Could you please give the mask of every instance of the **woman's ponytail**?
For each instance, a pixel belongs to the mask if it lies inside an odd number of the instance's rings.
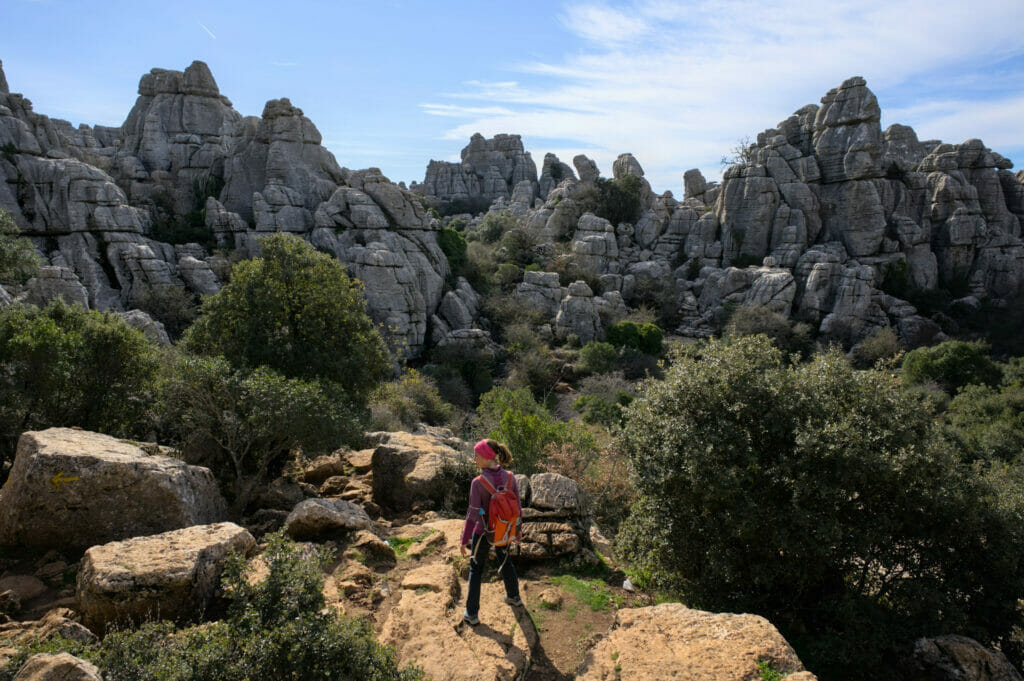
[[[492,440],[486,440],[491,449],[495,452],[498,463],[503,467],[508,467],[512,462],[512,454],[506,445]]]

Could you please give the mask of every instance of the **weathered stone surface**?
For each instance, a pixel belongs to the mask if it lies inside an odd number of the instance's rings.
[[[308,499],[299,503],[291,512],[285,520],[286,531],[291,537],[301,540],[309,540],[343,531],[365,529],[371,526],[372,522],[364,509],[354,503],[341,499],[330,500],[326,499]]]
[[[66,267],[45,266],[40,268],[36,276],[27,283],[27,302],[41,307],[53,300],[60,299],[69,304],[77,304],[87,309],[89,305],[88,293],[75,274],[71,269]]]
[[[575,334],[581,343],[585,343],[603,338],[604,333],[599,314],[595,305],[593,292],[585,282],[577,281],[569,286],[568,295],[560,302],[555,319],[555,332],[562,338]]]
[[[758,662],[767,662],[782,673],[806,672],[792,648],[768,621],[756,615],[717,614],[690,609],[676,602],[650,607],[622,609],[618,612],[611,632],[588,653],[576,678],[580,681],[613,681],[619,679],[634,681],[660,681],[666,679],[685,679],[689,681],[747,681],[758,678]],[[786,678],[813,681],[816,676],[792,674]]]
[[[428,165],[424,182],[412,186],[412,191],[417,191],[432,199],[443,208],[461,204],[481,211],[498,198],[508,199],[516,185],[523,181],[529,181],[533,195],[537,195],[538,187],[536,166],[529,153],[524,150],[520,136],[500,134],[488,140],[478,133],[472,136],[468,145],[461,152],[462,163],[431,161]]]
[[[430,503],[445,492],[445,479],[443,475],[445,466],[467,458],[468,447],[454,436],[438,437],[427,434],[414,434],[405,432],[371,433],[370,438],[377,439],[379,443],[374,449],[372,461],[374,501],[381,506],[398,510],[407,510],[419,504]]]
[[[142,332],[151,343],[165,347],[169,347],[171,342],[163,324],[155,320],[147,313],[142,310],[134,309],[124,313],[118,313],[125,321],[130,326]]]
[[[101,434],[64,428],[53,428],[43,431],[26,432],[20,437],[16,458],[7,483],[0,492],[0,545],[18,545],[42,548],[86,547],[101,543],[219,521],[226,516],[225,504],[210,470],[161,455],[150,455],[135,445]]]
[[[516,296],[523,299],[552,317],[557,313],[562,297],[562,290],[559,284],[558,274],[554,272],[524,272],[523,282],[517,285],[515,292]]]
[[[1001,652],[987,649],[975,640],[963,636],[953,635],[945,635],[932,638],[922,638],[915,642],[912,655],[905,664],[907,677],[913,681],[1021,681],[1022,677]]]
[[[42,653],[33,656],[27,660],[25,664],[14,677],[14,681],[102,681],[101,673],[95,665],[67,653],[50,654]]]
[[[255,540],[248,531],[231,522],[191,527],[155,535],[95,546],[86,551],[78,577],[77,597],[86,625],[99,632],[114,622],[139,622],[149,618],[184,620],[198,618],[218,587],[223,561],[230,551],[247,554],[255,549]]]
[[[454,567],[440,563],[430,575],[418,571],[408,585],[404,584],[399,601],[388,614],[380,638],[383,643],[394,646],[401,664],[414,662],[422,667],[428,677],[437,681],[512,681],[521,677],[528,667],[533,644],[517,621],[516,611],[503,603],[504,587],[497,583],[484,583],[481,590],[480,626],[472,627],[457,624],[460,610],[456,610],[455,593],[448,587],[455,578]],[[532,631],[527,618],[525,631]]]
[[[9,644],[20,647],[35,641],[40,641],[59,636],[65,639],[87,644],[96,643],[96,636],[76,620],[77,616],[72,610],[62,607],[58,607],[48,611],[40,620],[20,621],[14,621],[4,624],[0,624],[0,643]]]
[[[600,175],[599,169],[594,161],[581,153],[573,158],[573,163],[579,175],[580,182],[594,182]]]
[[[555,473],[540,473],[530,477],[531,499],[531,507],[546,510],[571,512],[575,514],[582,514],[585,502],[582,490],[576,482],[562,475]]]

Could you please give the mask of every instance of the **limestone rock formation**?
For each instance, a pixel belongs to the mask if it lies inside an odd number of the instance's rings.
[[[405,510],[432,505],[435,500],[444,495],[448,481],[444,475],[445,466],[468,460],[468,445],[446,432],[438,436],[427,433],[417,434],[402,432],[369,433],[369,437],[379,441],[372,454],[373,492],[375,504],[395,510]]]
[[[331,500],[325,499],[308,499],[299,503],[285,519],[285,528],[289,536],[298,540],[310,540],[348,530],[368,529],[372,523],[365,510],[356,504],[342,499]]]
[[[293,233],[336,255],[366,286],[369,313],[417,356],[423,349],[429,321],[441,303],[448,263],[436,242],[437,227],[415,196],[391,183],[377,170],[355,171],[344,170],[324,147],[317,127],[286,98],[269,100],[260,117],[242,117],[222,94],[206,64],[196,61],[183,71],[155,69],[140,79],[138,99],[121,128],[79,127],[35,113],[24,96],[0,91],[0,143],[7,151],[0,159],[0,203],[46,257],[46,265],[28,291],[33,303],[61,297],[101,310],[135,308],[138,298],[151,286],[182,285],[198,296],[214,294],[222,285],[213,266],[220,257],[207,250],[213,242],[249,257],[260,254],[255,237],[278,230]],[[536,170],[517,138],[474,146],[468,157],[512,182],[530,180],[530,203],[536,191]],[[159,239],[175,238],[175,230],[198,228],[208,230],[208,243],[174,246]],[[492,183],[492,193],[506,195],[504,180]]]
[[[611,632],[588,653],[577,677],[578,681],[612,681],[618,679],[637,681],[658,681],[668,678],[684,678],[694,681],[746,681],[759,677],[758,662],[767,662],[792,681],[814,681],[816,677],[806,671],[792,648],[768,621],[756,615],[718,614],[689,609],[677,602],[654,606],[623,609],[618,612]],[[685,670],[685,676],[675,674],[670,670]]]
[[[226,516],[225,504],[210,470],[157,454],[148,454],[138,446],[105,435],[66,428],[52,428],[47,430],[26,432],[20,438],[15,459],[8,481],[0,492],[0,544],[48,548],[87,547],[97,544],[223,520]]]
[[[520,555],[529,559],[544,559],[577,554],[590,544],[590,522],[582,489],[571,479],[556,473],[540,473],[530,477],[528,486],[529,492],[528,505],[523,506],[522,544],[520,548]]]
[[[593,292],[585,282],[577,281],[570,285],[568,291],[568,296],[561,300],[555,319],[555,330],[558,335],[563,338],[573,335],[578,336],[579,342],[584,343],[603,338],[603,329],[597,307],[594,302]]]
[[[231,522],[208,525],[200,525],[158,534],[95,546],[86,551],[78,577],[77,592],[78,603],[87,626],[100,633],[110,624],[121,622],[141,622],[151,618],[177,620],[195,619],[201,614],[218,588],[223,561],[229,552],[250,553],[255,549],[255,540],[248,531]]]
[[[428,677],[437,681],[512,681],[520,678],[530,664],[532,643],[524,632],[533,629],[518,624],[516,611],[503,603],[504,587],[499,583],[483,583],[481,591],[480,625],[476,627],[455,626],[457,589],[452,589],[457,583],[454,567],[444,563],[410,573],[403,582],[400,600],[389,613],[380,637],[383,643],[394,646],[401,664],[414,662],[422,667]]]
[[[410,189],[424,195],[443,211],[458,212],[483,212],[496,198],[509,199],[519,182],[528,181],[532,197],[538,195],[537,169],[530,153],[525,151],[519,135],[500,134],[488,140],[476,132],[461,153],[461,164],[430,160],[423,184],[413,183]],[[561,171],[563,164],[556,164],[557,168]]]
[[[923,638],[916,641],[911,658],[905,663],[907,678],[913,681],[1021,681],[1022,677],[1001,652],[987,649],[976,641],[967,637],[955,635],[945,635],[932,638]]]
[[[46,653],[41,653],[30,657],[14,677],[14,681],[102,681],[102,675],[96,666],[86,661],[67,653],[50,654]]]

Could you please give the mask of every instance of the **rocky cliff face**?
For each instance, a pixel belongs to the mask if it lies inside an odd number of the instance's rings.
[[[612,294],[632,304],[655,297],[681,310],[680,334],[697,336],[711,334],[729,304],[761,305],[811,323],[833,337],[856,343],[880,327],[893,327],[911,346],[932,340],[940,333],[939,326],[897,295],[943,288],[975,306],[982,298],[1003,306],[1024,293],[1024,243],[1020,240],[1024,212],[1024,176],[1010,172],[1011,163],[974,138],[957,145],[919,140],[911,128],[895,124],[882,132],[878,102],[862,78],[851,78],[822,98],[820,106],[807,105],[758,138],[725,173],[721,185],[706,180],[697,169],[684,173],[684,200],[652,193],[645,180],[639,188],[643,211],[634,224],[612,224],[589,213],[598,172],[594,162],[581,155],[574,160],[580,179],[569,173],[552,186],[547,174],[545,202],[532,209],[499,199],[491,209],[512,209],[526,224],[553,239],[569,239],[577,264],[602,282],[603,294],[586,300],[566,289],[551,288],[544,300],[565,333],[600,335],[588,326]],[[614,163],[613,176],[643,176],[643,169],[633,156],[625,153]],[[522,283],[519,293],[529,300],[540,296],[536,281]],[[545,169],[563,166],[553,157],[545,159]],[[881,287],[886,278],[900,286]]]
[[[553,240],[567,240],[579,267],[601,282],[600,289],[561,287],[540,276],[518,287],[524,298],[543,300],[555,333],[600,339],[602,312],[653,300],[679,309],[679,334],[710,334],[728,304],[761,305],[815,324],[821,331],[853,343],[888,325],[912,345],[936,338],[940,328],[898,295],[944,288],[975,306],[983,298],[998,306],[1014,299],[1024,290],[1024,176],[1010,172],[1011,163],[976,139],[955,145],[919,140],[911,128],[895,124],[882,132],[878,102],[861,78],[852,78],[759,136],[717,185],[693,169],[684,174],[684,200],[653,193],[636,158],[623,153],[612,167],[614,178],[639,177],[642,211],[635,223],[613,224],[591,213],[599,174],[596,163],[581,155],[570,166],[547,153],[540,174],[518,135],[473,136],[459,163],[430,162],[424,182],[406,191],[375,170],[343,169],[322,145],[317,127],[286,99],[268,100],[261,117],[242,117],[221,93],[206,64],[195,62],[182,72],[156,69],[141,77],[138,100],[121,128],[78,126],[37,114],[24,96],[10,93],[0,68],[0,202],[46,257],[45,267],[20,295],[39,303],[58,296],[98,309],[131,310],[154,288],[179,285],[200,296],[218,291],[225,258],[208,244],[167,244],[167,225],[205,229],[219,247],[254,256],[259,234],[288,230],[336,256],[365,284],[369,313],[418,356],[430,335],[435,341],[479,331],[479,300],[465,281],[446,293],[449,265],[435,238],[440,227],[425,207],[509,210],[527,227]],[[0,288],[0,301],[9,301],[13,293]]]
[[[449,265],[436,240],[437,222],[431,220],[420,199],[388,181],[378,170],[352,171],[341,167],[323,146],[316,126],[286,98],[268,101],[261,117],[242,117],[221,93],[206,64],[196,61],[183,72],[155,69],[141,78],[138,99],[121,128],[79,126],[37,114],[23,95],[11,94],[0,75],[0,206],[11,213],[23,232],[31,237],[48,261],[39,279],[28,286],[40,300],[61,296],[102,310],[130,310],[150,288],[178,284],[198,295],[216,292],[221,284],[212,266],[219,256],[196,244],[173,245],[159,240],[161,223],[190,220],[211,230],[219,246],[252,255],[259,250],[254,237],[276,231],[294,232],[337,257],[365,284],[370,314],[416,354],[423,349],[428,320],[439,308]]]

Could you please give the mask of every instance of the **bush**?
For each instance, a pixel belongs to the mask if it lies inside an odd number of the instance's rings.
[[[502,236],[498,253],[501,259],[520,267],[525,267],[536,263],[537,259],[535,251],[540,242],[540,237],[536,232],[525,227],[517,227],[508,231]]]
[[[367,396],[390,369],[387,352],[377,329],[366,313],[361,284],[348,278],[344,267],[331,256],[318,252],[299,238],[281,233],[259,239],[264,256],[234,265],[230,282],[215,295],[204,300],[200,317],[186,333],[186,348],[199,354],[224,356],[238,368],[252,368],[266,366],[289,378],[314,379],[332,382],[346,399],[357,405],[364,404]]]
[[[1017,463],[1024,464],[1024,384],[1017,383],[997,388],[980,385],[969,385],[964,387],[951,402],[947,411],[945,432],[965,460],[970,461]]]
[[[376,642],[372,626],[366,619],[351,619],[324,608],[322,567],[328,556],[319,552],[310,553],[278,534],[268,535],[267,548],[260,557],[268,572],[262,579],[253,579],[244,559],[236,556],[224,571],[223,589],[232,598],[227,619],[178,630],[169,622],[150,622],[136,631],[119,631],[108,634],[101,643],[84,646],[67,640],[62,647],[93,662],[102,670],[104,677],[127,681],[247,681],[253,679],[297,681],[320,678],[344,681],[417,681],[424,678],[420,671],[411,667],[399,667],[393,651]],[[23,660],[20,655],[3,671],[11,676]]]
[[[607,219],[612,225],[616,226],[621,223],[635,223],[639,217],[642,207],[640,199],[640,192],[642,184],[641,178],[633,175],[625,175],[619,178],[611,180],[599,177],[595,182],[598,190],[598,203],[594,212],[597,216]]]
[[[929,348],[919,348],[906,354],[902,366],[902,374],[905,381],[911,385],[934,381],[950,394],[954,394],[962,387],[971,384],[994,386],[1000,382],[1002,374],[997,364],[988,357],[985,344],[959,341],[948,341]]]
[[[580,349],[579,356],[578,370],[584,374],[599,374],[613,370],[618,359],[618,352],[611,343],[595,341],[590,341]]]
[[[433,348],[429,354],[429,363],[423,367],[423,373],[437,381],[439,391],[445,400],[464,408],[473,408],[479,396],[493,388],[493,376],[496,360],[493,352],[487,349],[469,345],[456,344]]]
[[[518,283],[522,282],[523,278],[523,270],[517,265],[510,263],[504,263],[499,266],[494,274],[494,281],[500,287],[502,291],[509,292],[513,290]]]
[[[361,412],[342,394],[338,394],[316,381],[288,378],[265,366],[251,371],[234,369],[224,358],[182,356],[171,368],[161,385],[159,412],[168,439],[179,446],[188,460],[210,467],[221,481],[226,482],[236,518],[243,514],[254,491],[270,477],[279,473],[289,452],[298,447],[307,455],[330,451],[342,444],[357,442],[362,433]]]
[[[697,351],[677,355],[665,381],[648,383],[643,396],[627,409],[627,425],[619,442],[634,469],[639,498],[619,539],[627,556],[659,586],[679,590],[692,608],[761,614],[777,625],[807,665],[825,678],[882,677],[885,657],[931,631],[956,631],[992,646],[1006,640],[1018,619],[1017,602],[1024,590],[1024,536],[1018,519],[1024,508],[1006,499],[994,502],[990,486],[957,461],[933,436],[932,413],[902,391],[898,378],[881,371],[856,371],[835,351],[792,367],[763,335],[710,343]]]
[[[523,388],[514,390],[504,387],[497,388],[482,396],[478,411],[484,429],[491,428],[488,437],[506,443],[513,455],[513,467],[517,472],[530,475],[541,471],[549,446],[559,446],[570,443],[582,452],[595,452],[597,447],[595,437],[581,425],[559,421],[546,409],[535,401],[529,391]]]
[[[902,345],[896,333],[889,327],[882,327],[853,347],[850,354],[854,366],[858,368],[872,368],[880,361],[892,358],[900,353]]]
[[[626,320],[610,327],[606,333],[606,341],[617,347],[632,348],[651,355],[657,355],[661,353],[663,340],[660,328],[651,323],[638,324],[632,321]]]
[[[487,213],[472,233],[474,238],[481,241],[486,244],[492,244],[500,240],[505,233],[513,229],[516,225],[516,218],[511,212],[505,211],[495,213]]]
[[[438,236],[438,244],[447,257],[451,271],[456,276],[461,275],[467,263],[467,250],[468,246],[466,240],[461,233],[451,226],[442,229]]]
[[[157,284],[155,285],[146,285],[136,300],[136,306],[147,313],[155,320],[163,324],[171,340],[178,340],[191,323],[193,323],[198,314],[198,307],[195,297],[183,286],[175,284]]]
[[[608,428],[612,428],[624,425],[624,408],[632,402],[637,393],[635,385],[626,380],[622,372],[614,372],[585,378],[581,383],[580,388],[581,396],[574,401],[573,408],[580,413],[585,423],[599,423]]]
[[[787,353],[799,353],[806,356],[810,353],[813,344],[812,331],[809,325],[802,323],[795,323],[783,314],[775,312],[764,306],[752,306],[740,305],[733,310],[724,329],[724,335],[728,337],[737,337],[761,334],[768,336],[776,347]]]
[[[420,423],[436,426],[445,425],[452,416],[453,410],[451,405],[444,402],[439,394],[436,382],[431,378],[412,368],[402,374],[399,379],[381,384],[370,397],[371,424],[372,430],[391,430],[412,429]]]
[[[0,207],[0,284],[23,284],[36,274],[42,261],[31,241],[27,238],[19,236],[20,231],[10,214]]]
[[[619,450],[603,447],[599,450],[582,450],[572,443],[565,443],[561,445],[548,445],[544,467],[546,471],[562,474],[576,481],[585,492],[591,517],[604,530],[614,534],[628,514],[636,493],[629,476],[627,460]]]
[[[74,426],[118,436],[136,435],[143,426],[143,419],[149,405],[158,367],[157,350],[144,336],[116,315],[89,311],[77,305],[71,306],[58,299],[41,309],[30,305],[14,304],[0,309],[0,420],[0,452],[5,460],[12,457],[21,432],[56,426]]]

